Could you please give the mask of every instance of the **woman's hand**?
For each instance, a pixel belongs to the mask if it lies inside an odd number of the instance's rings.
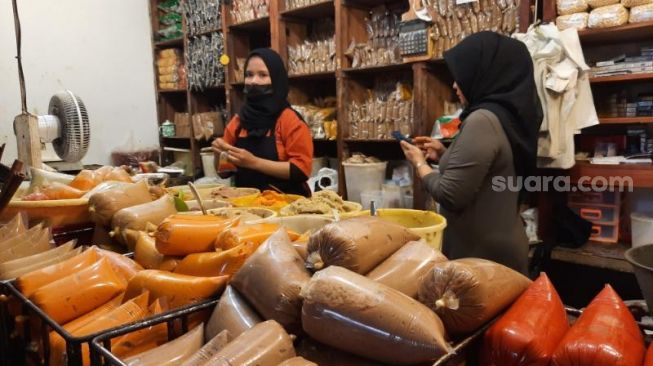
[[[438,140],[425,136],[418,136],[420,137],[415,137],[414,141],[415,145],[419,147],[424,153],[427,159],[434,161],[438,161],[446,150],[445,146]]]
[[[415,166],[422,165],[426,164],[426,159],[424,153],[420,148],[405,141],[401,141],[400,145],[405,155],[407,160],[408,160]]]

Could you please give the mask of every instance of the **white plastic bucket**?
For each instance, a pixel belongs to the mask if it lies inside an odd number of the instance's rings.
[[[361,202],[361,191],[372,191],[376,190],[380,191],[383,183],[385,182],[385,177],[387,162],[382,162],[378,163],[355,164],[349,163],[342,163],[344,170],[348,201]]]
[[[636,247],[648,244],[653,244],[653,215],[649,214],[639,213],[635,212],[631,214],[631,225],[632,247]]]
[[[212,152],[208,153],[203,152],[202,151],[201,156],[202,165],[205,177],[216,177],[217,173],[215,169],[214,160],[214,155]]]

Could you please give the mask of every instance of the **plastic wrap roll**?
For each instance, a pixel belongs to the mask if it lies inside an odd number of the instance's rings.
[[[245,366],[275,366],[288,359],[295,357],[295,353],[292,340],[280,324],[273,320],[269,320],[258,324],[237,337],[220,351],[213,356],[205,365],[218,366],[230,366],[234,365]]]
[[[441,253],[425,242],[421,240],[407,243],[367,275],[367,277],[377,282],[384,284],[401,292],[413,298],[417,296],[420,279],[437,263],[447,261],[447,258]]]
[[[386,259],[405,244],[410,241],[419,240],[418,236],[402,226],[374,217],[360,217],[333,223],[327,225],[312,235],[308,244],[308,256],[306,262],[306,267],[318,270],[333,265],[344,267],[360,274],[366,274]]]
[[[431,308],[439,315],[449,333],[459,335],[473,332],[494,317],[511,304],[529,287],[531,281],[521,274],[505,266],[488,260],[473,258],[468,258],[439,263],[422,279],[418,293],[419,301]]]
[[[301,289],[310,279],[310,275],[304,267],[302,259],[292,246],[285,229],[281,228],[271,236],[248,258],[243,266],[233,278],[231,285],[241,293],[265,319],[275,320],[288,329],[301,329],[300,321],[301,301],[300,293]]]
[[[233,287],[227,286],[212,314],[206,326],[205,334],[206,340],[210,340],[223,331],[228,331],[230,335],[233,339],[262,321],[260,317]]]
[[[444,327],[436,314],[420,303],[398,291],[341,267],[331,266],[316,273],[302,291],[304,302],[302,308],[302,324],[305,332],[318,341],[339,349],[364,357],[396,365],[409,365],[436,360],[450,349],[445,339]]]
[[[481,355],[482,364],[488,366],[548,366],[552,356],[558,344],[569,328],[566,312],[563,304],[558,294],[546,275],[542,272],[539,277],[517,300],[503,316],[494,324],[488,330],[485,334]],[[546,331],[542,331],[543,324],[546,324]]]
[[[599,366],[639,366],[644,361],[645,349],[643,338],[640,330],[632,314],[616,292],[608,285],[594,298],[564,337],[559,344],[553,356],[551,366],[582,366],[586,365]]]

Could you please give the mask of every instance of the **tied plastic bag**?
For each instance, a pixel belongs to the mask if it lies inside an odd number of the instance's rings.
[[[293,345],[292,338],[288,335],[280,324],[272,320],[269,320],[258,324],[240,335],[212,357],[206,365],[221,366],[229,366],[234,365],[245,366],[268,365],[276,365],[288,359],[295,357],[295,351]]]
[[[448,332],[457,335],[473,332],[487,322],[512,303],[530,285],[531,281],[521,274],[503,265],[487,260],[475,258],[466,258],[436,264],[433,269],[422,279],[418,292],[418,299],[437,313],[441,318]]]
[[[588,20],[588,26],[591,28],[605,28],[619,26],[627,23],[629,16],[628,10],[622,4],[616,4],[594,9],[590,14]]]
[[[377,282],[384,284],[401,292],[412,298],[417,297],[419,282],[423,276],[431,270],[436,263],[447,261],[445,256],[422,240],[407,243],[367,275],[367,277]]]
[[[436,314],[422,304],[395,290],[344,268],[336,266],[331,266],[316,273],[302,291],[304,302],[302,308],[302,320],[303,328],[313,339],[331,346],[354,354],[394,365],[411,365],[435,360],[448,352],[450,348],[445,339],[444,327]]]
[[[557,10],[559,15],[567,15],[582,12],[588,10],[588,5],[586,0],[557,0],[556,5],[557,3]]]
[[[539,277],[517,300],[503,316],[494,324],[488,330],[485,334],[481,354],[481,364],[488,366],[548,366],[552,356],[558,344],[569,328],[566,312],[561,300],[555,289],[544,272]],[[546,331],[541,330],[545,323]]]
[[[227,331],[232,338],[237,337],[245,331],[253,327],[257,324],[263,321],[260,317],[237,291],[231,286],[227,286],[218,304],[214,309],[206,326],[205,335],[207,340],[211,339],[223,331]]]
[[[366,274],[408,242],[418,240],[418,236],[402,226],[374,217],[360,217],[337,222],[327,225],[312,235],[308,244],[308,257],[306,261],[307,268],[319,270],[330,265],[337,265],[351,270],[360,274]]]
[[[130,134],[125,145],[117,148],[111,152],[112,165],[117,166],[125,166],[138,167],[140,162],[149,161],[159,161],[159,150],[158,146],[146,147],[138,147],[134,141],[133,131]]]
[[[632,314],[619,296],[610,285],[606,285],[604,289],[595,297],[558,345],[552,359],[551,366],[582,366],[586,365],[599,366],[640,366],[644,360],[645,350],[643,338],[639,328]]]
[[[589,14],[585,12],[580,13],[576,13],[567,15],[558,16],[556,19],[556,25],[558,29],[562,31],[566,29],[573,28],[580,30],[587,28],[588,24]]]
[[[300,329],[301,298],[300,294],[301,288],[310,280],[310,275],[304,267],[302,259],[292,245],[285,229],[281,228],[271,236],[246,260],[244,266],[234,275],[231,285],[241,293],[264,318],[276,320],[287,329]]]

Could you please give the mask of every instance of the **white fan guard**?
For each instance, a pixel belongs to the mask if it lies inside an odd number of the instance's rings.
[[[54,95],[49,102],[48,114],[56,116],[60,122],[60,135],[52,141],[55,151],[60,158],[68,162],[76,162],[81,160],[85,155],[88,149],[90,142],[90,127],[89,120],[86,108],[81,99],[68,90],[65,90]]]

